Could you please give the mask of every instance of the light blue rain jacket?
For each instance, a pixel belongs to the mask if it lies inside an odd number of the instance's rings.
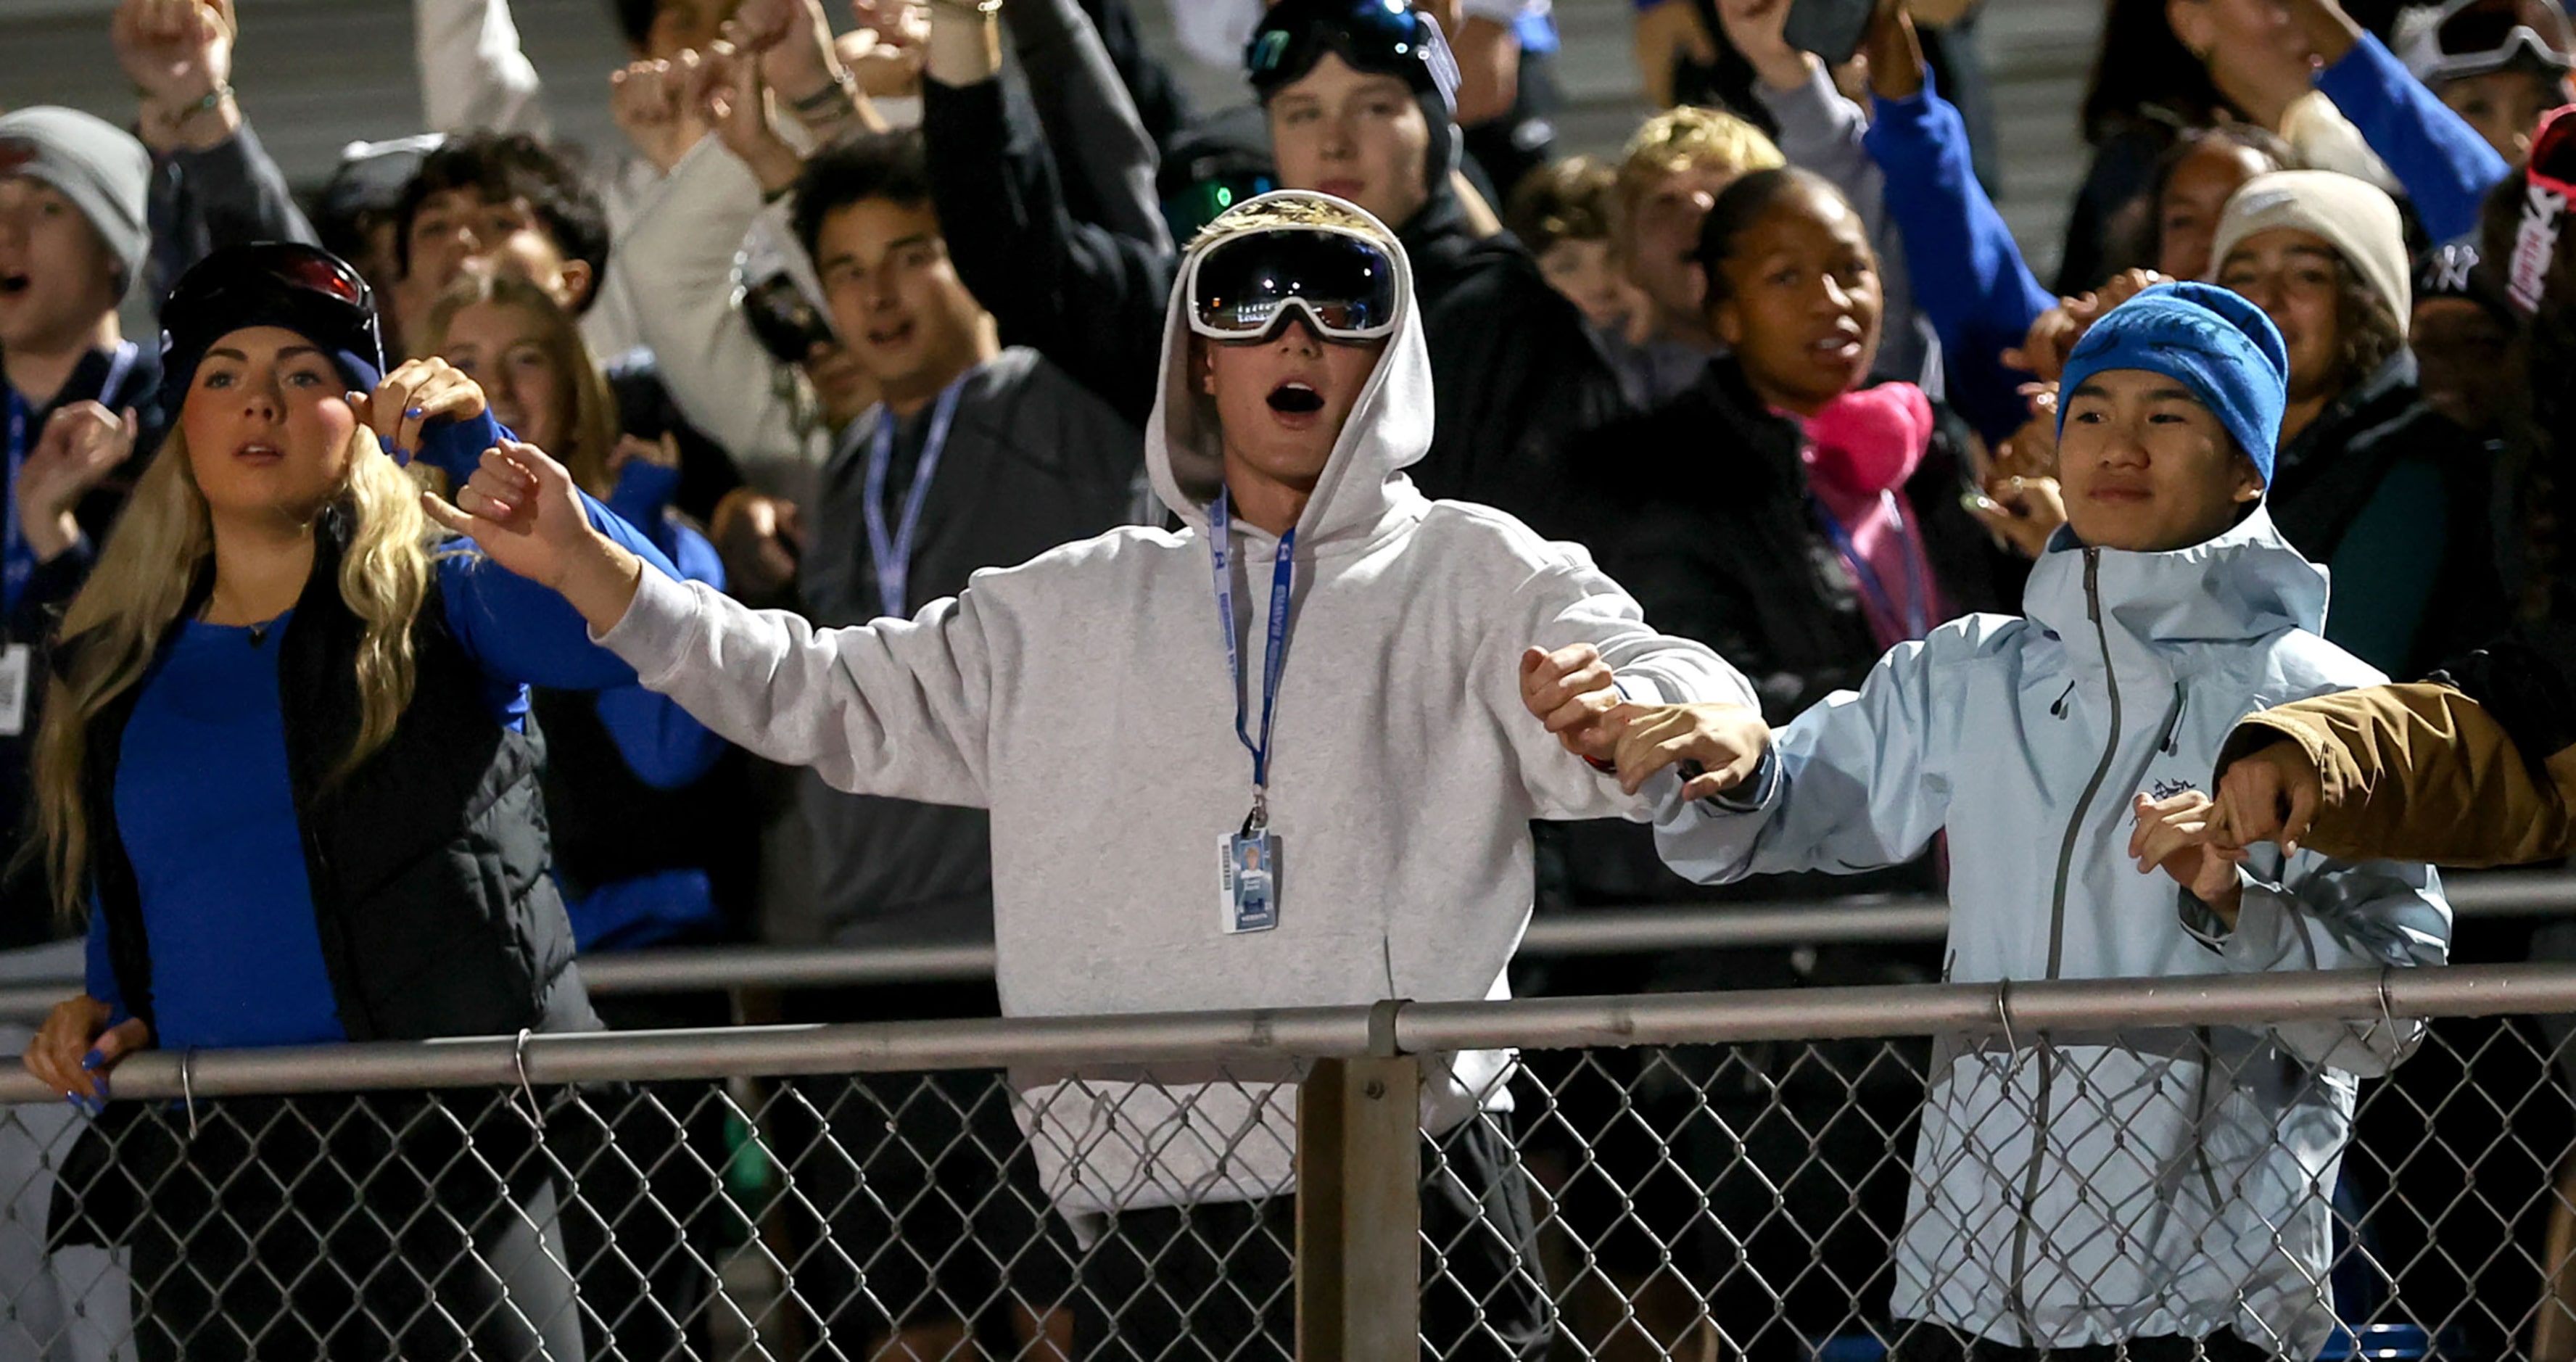
[[[2024,617],[1968,616],[1887,654],[1856,693],[1836,693],[1776,732],[1774,754],[1732,809],[1671,798],[1657,825],[1659,850],[1674,870],[1706,883],[1794,870],[1857,871],[1909,861],[1946,828],[1951,866],[1948,976],[1956,982],[2162,976],[2439,964],[2446,958],[2451,913],[2427,867],[2255,850],[2233,933],[2164,874],[2141,875],[2128,855],[2133,797],[2208,788],[2223,739],[2249,711],[2386,679],[2321,638],[2328,581],[2257,512],[2218,539],[2182,551],[2149,554],[2081,548],[2063,531],[2029,577]],[[2008,1345],[2065,1347],[2224,1329],[2294,1357],[2314,1357],[2331,1326],[2329,1204],[2360,1078],[2386,1071],[2415,1040],[2415,1027],[2368,1019],[2248,1030],[2202,1028],[1937,1042],[1892,1296],[1896,1319],[1934,1321]]]

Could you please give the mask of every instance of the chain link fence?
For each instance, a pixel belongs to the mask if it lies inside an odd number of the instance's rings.
[[[1945,1358],[2147,1339],[2130,1356],[2502,1359],[2576,1357],[2576,1115],[2551,1014],[2576,1011],[2576,968],[2484,965],[2408,974],[1791,991],[1173,1017],[763,1028],[136,1057],[95,1119],[11,1076],[0,1126],[0,1357],[1249,1358]]]

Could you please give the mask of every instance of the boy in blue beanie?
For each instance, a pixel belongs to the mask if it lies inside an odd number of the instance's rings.
[[[2224,290],[2184,283],[2150,289],[2104,317],[2075,349],[2064,374],[2059,459],[2069,519],[2032,570],[2022,617],[1966,616],[1887,653],[1858,691],[1835,694],[1775,733],[1754,712],[1723,706],[1622,706],[1567,741],[1633,790],[1662,788],[1658,849],[1676,871],[1706,883],[1791,871],[1857,872],[1909,861],[1946,830],[1951,855],[1949,977],[1955,981],[2154,977],[2438,964],[2446,958],[2451,916],[2431,870],[2267,846],[2237,852],[2200,844],[2214,760],[2241,715],[2286,701],[2378,683],[2380,675],[2322,639],[2326,575],[2284,542],[2261,505],[2287,389],[2285,347],[2264,313]],[[1944,1036],[1936,1047],[1894,1277],[1895,1357],[1915,1361],[2117,1345],[2137,1358],[2315,1356],[2331,1327],[2329,1205],[2360,1076],[2385,1072],[2413,1043],[2413,1026],[2370,1021],[2071,1036]]]

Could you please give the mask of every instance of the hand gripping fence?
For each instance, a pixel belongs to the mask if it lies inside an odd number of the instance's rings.
[[[1117,1017],[640,1032],[132,1056],[103,1118],[84,1118],[22,1073],[0,1079],[0,1358],[992,1358],[1947,1358],[2028,1356],[2457,1359],[2576,1358],[2576,1122],[2558,1016],[2576,1012],[2576,967],[2535,964],[2349,973],[1835,988]]]

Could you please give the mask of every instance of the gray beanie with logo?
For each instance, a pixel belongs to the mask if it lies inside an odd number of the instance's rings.
[[[141,277],[151,243],[145,210],[152,160],[146,148],[129,133],[92,115],[59,106],[33,106],[0,115],[0,176],[20,175],[42,182],[59,192],[81,211],[124,267],[128,288]]]

